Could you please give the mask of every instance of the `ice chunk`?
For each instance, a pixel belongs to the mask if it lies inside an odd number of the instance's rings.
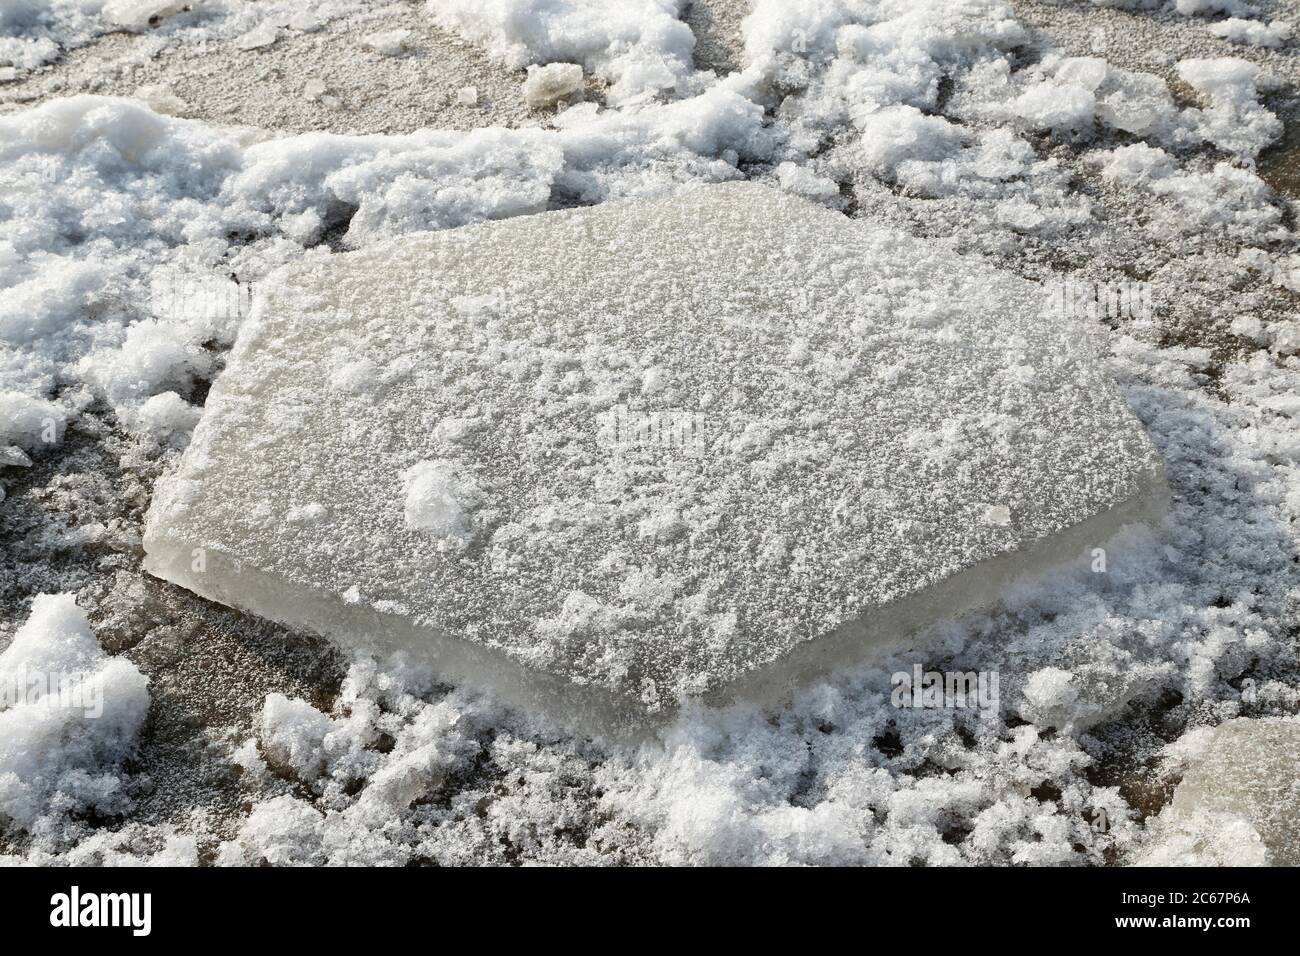
[[[267,47],[272,45],[279,39],[279,31],[272,23],[263,23],[244,34],[235,40],[235,45],[238,49],[248,51]]]
[[[187,8],[199,6],[207,0],[111,0],[103,6],[102,15],[112,25],[135,31],[144,31],[166,16],[170,16]]]
[[[533,215],[409,238],[297,266],[266,281],[176,474],[157,487],[144,540],[149,570],[208,597],[365,648],[427,651],[442,674],[584,725],[607,729],[672,709],[680,698],[779,700],[789,687],[943,617],[995,602],[1008,581],[1100,544],[1123,524],[1157,514],[1163,503],[1160,462],[1074,319],[1043,315],[1039,287],[920,241],[757,184],[725,184],[660,198]],[[374,388],[335,387],[336,373],[365,359]]]
[[[1190,114],[1197,117],[1201,135],[1219,147],[1252,158],[1282,133],[1282,124],[1273,113],[1259,103],[1257,84],[1259,69],[1256,65],[1240,58],[1226,57],[1214,59],[1188,59],[1179,61],[1175,66],[1179,76],[1192,87],[1210,98],[1212,104],[1208,110],[1190,110]]]
[[[1300,722],[1293,719],[1265,719],[1237,718],[1217,727],[1197,748],[1169,806],[1159,815],[1159,842],[1146,853],[1144,862],[1164,864],[1177,863],[1263,863],[1265,859],[1251,858],[1247,851],[1261,843],[1270,864],[1293,866],[1300,864]],[[1234,832],[1232,852],[1225,859],[1217,837]]]
[[[132,429],[138,434],[149,438],[158,443],[182,443],[189,431],[193,429],[200,417],[201,411],[188,403],[172,390],[148,398],[131,417]]]
[[[456,101],[459,105],[472,106],[476,105],[478,101],[478,91],[476,87],[471,86],[467,86],[458,90],[456,97]]]
[[[1286,21],[1276,20],[1266,24],[1259,21],[1233,17],[1218,23],[1210,24],[1206,29],[1212,34],[1235,43],[1272,48],[1279,48],[1290,38],[1293,32],[1292,25]]]
[[[583,73],[581,65],[566,63],[554,63],[543,66],[529,66],[528,75],[523,85],[523,94],[526,104],[534,109],[552,106],[581,89],[583,81]]]
[[[412,32],[406,28],[369,34],[362,38],[362,45],[367,48],[385,56],[398,56],[407,49],[407,42]]]
[[[52,447],[60,443],[67,421],[67,413],[61,406],[43,399],[32,398],[16,391],[0,390],[0,446],[14,445],[31,452],[43,446]]]

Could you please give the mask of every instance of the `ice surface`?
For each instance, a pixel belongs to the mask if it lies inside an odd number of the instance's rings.
[[[1037,287],[920,242],[753,184],[726,184],[667,198],[511,219],[384,245],[283,272],[265,284],[178,472],[156,492],[146,534],[147,568],[212,598],[368,647],[428,648],[445,674],[514,699],[600,722],[669,708],[683,696],[779,698],[788,686],[939,617],[991,602],[1012,576],[1101,543],[1118,525],[1160,507],[1160,466],[1150,443],[1102,370],[1081,325],[1043,316]],[[311,505],[318,520],[289,520]]]
[[[1195,745],[1189,766],[1168,807],[1160,816],[1159,841],[1146,855],[1145,862],[1161,864],[1180,863],[1260,863],[1258,849],[1263,846],[1268,864],[1293,866],[1300,863],[1300,723],[1293,719],[1263,719],[1237,718],[1209,731],[1191,732]]]

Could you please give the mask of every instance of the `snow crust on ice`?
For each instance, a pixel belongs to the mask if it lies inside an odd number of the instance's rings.
[[[727,150],[735,157],[760,155],[769,148],[759,107],[730,90],[719,89],[694,100],[648,109],[630,117],[612,113],[561,132],[489,129],[468,134],[428,131],[401,137],[348,137],[320,134],[249,144],[201,124],[159,116],[137,102],[90,97],[58,101],[0,121],[0,186],[10,198],[0,212],[0,279],[10,290],[0,307],[0,340],[11,348],[0,361],[0,389],[40,404],[60,385],[78,383],[109,402],[129,425],[141,403],[166,390],[182,395],[211,367],[207,343],[229,344],[244,315],[238,310],[189,308],[182,297],[142,311],[135,302],[150,301],[149,284],[158,282],[159,258],[170,265],[178,283],[190,282],[211,299],[215,265],[229,252],[231,232],[272,233],[282,243],[313,243],[345,214],[351,218],[343,242],[357,247],[378,238],[539,211],[557,195],[586,201],[669,190],[682,178],[725,179],[739,176],[734,165],[711,157]],[[252,259],[246,278],[257,279],[287,253],[271,239],[269,257]],[[72,415],[75,396],[68,396],[61,417]]]
[[[361,618],[333,619],[354,587],[354,607],[390,610],[412,632],[397,643],[450,660],[458,640],[493,649],[526,669],[608,694],[608,709],[661,711],[684,697],[774,686],[960,608],[991,602],[1006,579],[1160,512],[1160,467],[1151,445],[1107,380],[1080,324],[1043,314],[1033,288],[984,266],[757,185],[729,184],[651,200],[510,220],[370,250],[278,276],[263,290],[177,476],[156,491],[145,542],[150,570],[209,596],[349,641]],[[681,458],[608,447],[607,420],[627,404],[664,417],[682,405],[703,422],[701,455]],[[327,389],[339,354],[367,356],[378,390]],[[284,514],[306,500],[328,506],[328,522],[285,533]],[[1097,519],[1087,541],[1054,536]],[[193,547],[213,553],[199,573],[190,573]],[[464,665],[463,679],[491,682],[479,665]],[[361,639],[389,640],[378,620]],[[386,451],[359,436],[386,434]]]
[[[37,596],[27,620],[0,656],[0,739],[0,834],[9,829],[57,828],[63,815],[91,810],[108,816],[121,813],[129,806],[117,768],[131,754],[149,704],[147,680],[131,662],[105,655],[72,594]]]
[[[469,513],[482,497],[473,480],[453,460],[420,461],[403,473],[405,523],[408,528],[427,533],[437,541],[439,549],[463,548],[470,543],[474,533]]]

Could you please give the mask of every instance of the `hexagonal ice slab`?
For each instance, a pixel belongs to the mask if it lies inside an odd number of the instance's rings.
[[[671,710],[682,697],[778,699],[787,688],[938,619],[994,602],[1008,580],[1102,543],[1123,523],[1149,519],[1164,507],[1160,461],[1074,319],[1045,316],[1038,287],[940,248],[756,185],[730,183],[658,199],[537,215],[412,238],[289,269],[264,286],[177,473],[158,486],[146,533],[147,569],[207,597],[365,648],[416,650],[446,675],[586,727],[607,728]]]

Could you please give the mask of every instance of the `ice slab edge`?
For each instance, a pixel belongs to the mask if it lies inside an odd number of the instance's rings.
[[[336,641],[343,648],[381,656],[401,652],[428,666],[442,679],[494,695],[506,703],[567,728],[592,735],[628,739],[638,737],[674,717],[675,708],[650,716],[638,699],[597,686],[576,685],[553,674],[529,668],[503,654],[439,630],[415,625],[409,619],[297,585],[278,574],[260,571],[216,548],[205,547],[205,572],[192,572],[192,543],[157,537],[150,540],[144,570],[212,601]],[[1122,557],[1111,549],[1112,540],[1129,528],[1158,525],[1168,509],[1169,492],[1162,468],[1144,474],[1134,497],[1084,522],[1018,550],[990,558],[818,640],[801,643],[779,661],[701,696],[704,703],[718,707],[743,701],[765,706],[783,703],[798,687],[906,642],[933,625],[995,607],[1008,586],[1041,577],[1097,547],[1109,548],[1109,561]]]

